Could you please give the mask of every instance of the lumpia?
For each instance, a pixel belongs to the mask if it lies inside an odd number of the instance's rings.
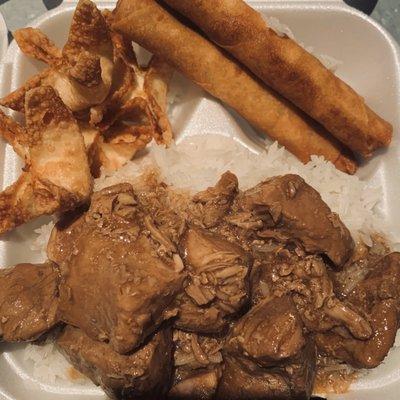
[[[321,62],[290,38],[278,34],[267,26],[261,15],[242,0],[162,0],[195,23],[213,41],[225,49],[246,66],[264,82],[323,125],[329,132],[355,152],[368,158],[375,149],[390,145],[392,134],[392,126],[369,108],[362,97],[325,67]]]
[[[178,21],[163,8],[153,0],[119,0],[115,11],[113,28],[161,58],[213,95],[233,108],[259,130],[284,146],[303,162],[307,162],[313,154],[322,156],[333,163],[339,169],[348,173],[354,173],[357,168],[356,162],[337,142],[327,136],[310,122],[305,120],[303,115],[266,87],[234,61],[230,60],[226,55],[213,44]]]

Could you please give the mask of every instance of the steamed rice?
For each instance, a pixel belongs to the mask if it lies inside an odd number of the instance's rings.
[[[51,232],[54,226],[54,221],[52,221],[47,224],[45,224],[38,228],[33,231],[37,236],[35,237],[30,245],[31,250],[39,253],[40,262],[45,262],[47,258],[46,250],[48,242],[50,238]]]
[[[32,363],[33,368],[32,373],[33,378],[43,383],[53,385],[59,383],[64,383],[68,382],[72,384],[71,379],[73,368],[63,355],[57,350],[56,346],[52,340],[48,340],[45,344],[39,345],[28,343],[24,352],[24,361],[28,363]],[[82,375],[73,374],[74,377],[77,376],[73,381],[74,384],[87,385],[93,385],[89,379]]]

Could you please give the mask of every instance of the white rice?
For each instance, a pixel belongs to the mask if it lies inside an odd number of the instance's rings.
[[[37,236],[35,237],[30,245],[31,250],[39,253],[40,263],[46,261],[47,257],[46,250],[47,246],[50,236],[52,230],[54,226],[54,221],[52,221],[47,224],[45,224],[38,228],[33,231]]]
[[[89,379],[82,375],[70,372],[74,370],[73,368],[63,355],[59,352],[52,340],[48,340],[44,345],[27,344],[24,354],[24,361],[28,363],[32,363],[32,374],[33,378],[48,385],[52,385],[61,383],[64,384],[68,382],[72,384],[87,385],[92,385]],[[71,375],[75,377],[72,381]]]

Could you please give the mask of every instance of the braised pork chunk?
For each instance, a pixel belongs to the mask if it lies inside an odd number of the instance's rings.
[[[58,306],[59,302],[58,291],[59,276],[55,265],[51,262],[42,265],[24,264],[20,264],[10,268],[0,270],[0,337],[5,341],[11,342],[20,341],[28,341],[36,339],[58,323]]]
[[[101,386],[111,398],[122,399],[151,399],[162,398],[168,386],[171,373],[172,336],[170,329],[162,330],[154,335],[147,343],[129,355],[121,355],[114,351],[110,345],[92,339],[85,334],[80,329],[68,326],[57,339],[57,344],[63,353],[77,370],[89,377],[95,384]]]
[[[62,280],[60,286],[60,313],[64,322],[80,328],[93,339],[109,342],[116,352],[127,353],[141,345],[148,335],[156,330],[161,323],[177,313],[170,305],[181,288],[184,279],[178,254],[166,254],[142,222],[147,216],[141,210],[130,185],[117,185],[94,194],[89,211],[66,227],[55,228],[48,249],[49,257],[60,265]]]

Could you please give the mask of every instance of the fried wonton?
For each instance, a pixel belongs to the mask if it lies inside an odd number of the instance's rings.
[[[139,65],[131,42],[126,40],[118,33],[111,31],[111,35],[114,48],[115,77],[109,98],[100,106],[92,109],[92,121],[101,121],[99,125],[104,129],[112,125],[115,121],[126,120],[135,122],[153,129],[153,136],[157,143],[169,145],[173,138],[172,130],[167,115],[167,99],[168,85],[174,70],[162,60],[154,56],[150,60],[147,66],[143,67]],[[109,13],[105,13],[107,21],[111,25],[112,17]]]
[[[134,156],[138,150],[143,149],[153,138],[159,144],[169,145],[173,138],[172,130],[166,113],[168,84],[172,74],[172,68],[155,56],[145,68],[139,66],[131,42],[124,40],[120,34],[111,31],[112,13],[107,11],[101,13],[90,0],[80,0],[74,14],[67,42],[61,51],[48,37],[38,29],[26,28],[15,31],[14,36],[20,48],[26,55],[46,63],[48,68],[28,80],[25,85],[0,100],[1,105],[23,113],[25,95],[30,89],[46,85],[53,87],[67,106],[73,111],[84,131],[90,126],[90,138],[87,147],[93,171],[97,177],[101,166],[110,171],[118,169]]]
[[[25,98],[25,105],[26,127],[20,125],[0,111],[0,133],[13,147],[16,152],[25,162],[22,174],[16,182],[0,193],[0,234],[10,230],[17,226],[42,215],[48,215],[58,211],[65,211],[70,210],[88,201],[92,190],[92,181],[84,141],[76,120],[70,111],[52,88],[44,86],[27,91]]]
[[[100,177],[101,171],[110,172],[117,170],[125,164],[128,160],[132,159],[137,152],[145,147],[152,139],[152,131],[144,127],[129,126],[122,123],[116,123],[105,132],[101,133],[98,129],[91,126],[85,123],[80,123],[81,131],[83,135],[88,156],[92,175],[94,177]]]
[[[55,89],[65,104],[74,112],[81,111],[103,102],[109,94],[112,83],[113,69],[113,47],[108,27],[102,14],[90,0],[80,0],[74,14],[67,42],[62,50],[58,49],[52,41],[40,30],[32,28],[24,28],[14,32],[14,37],[23,53],[31,57],[46,63],[50,67],[45,72],[33,78],[22,88],[2,99],[1,104],[23,113],[23,98],[28,90],[34,85],[39,86],[43,84],[51,86]]]

